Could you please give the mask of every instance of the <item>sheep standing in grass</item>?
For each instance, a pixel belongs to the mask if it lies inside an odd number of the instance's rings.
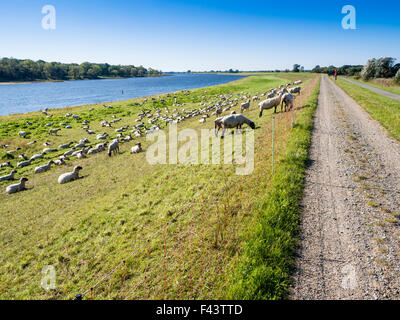
[[[119,153],[119,143],[118,139],[114,139],[110,144],[108,148],[108,156],[111,156],[113,152],[114,154]]]
[[[276,109],[277,107],[281,102],[281,100],[283,93],[282,93],[277,96],[273,98],[270,98],[260,102],[258,105],[260,109],[259,117],[261,117],[264,109],[265,110],[266,110],[274,108],[274,113],[276,113]]]
[[[137,145],[132,147],[131,150],[131,154],[138,153],[139,153],[143,151],[141,145],[141,143],[137,143]]]
[[[289,92],[293,94],[296,93],[300,94],[301,92],[301,88],[302,87],[299,86],[289,89]]]
[[[14,180],[14,176],[16,172],[15,170],[12,170],[10,174],[2,176],[1,178],[0,176],[0,182],[8,180]]]
[[[255,123],[241,114],[232,114],[230,115],[218,118],[215,121],[215,133],[218,137],[218,133],[221,128],[223,129],[222,133],[221,138],[224,138],[225,129],[233,128],[240,129],[241,129],[242,125],[245,124],[249,125],[254,131],[255,127]]]
[[[293,107],[294,101],[294,97],[291,93],[287,93],[283,95],[281,101],[281,113],[283,109],[283,104],[285,104],[285,113],[287,110],[288,105],[289,107],[289,112]]]
[[[54,164],[54,160],[53,162],[52,160],[48,162],[48,164],[36,167],[34,171],[35,175],[36,174],[44,172],[49,171],[51,167],[51,164]]]
[[[11,194],[26,190],[25,183],[25,182],[29,180],[26,178],[21,178],[19,183],[11,185],[6,188],[6,192],[7,194]]]
[[[45,154],[47,153],[43,152],[41,154],[37,154],[33,155],[30,159],[30,161],[38,160],[39,159],[43,159]]]
[[[59,184],[63,184],[66,183],[79,179],[79,171],[83,169],[82,168],[81,166],[76,166],[72,172],[65,173],[59,176],[58,181]]]
[[[242,112],[247,109],[247,111],[250,107],[250,100],[245,101],[247,102],[241,104],[241,112]]]

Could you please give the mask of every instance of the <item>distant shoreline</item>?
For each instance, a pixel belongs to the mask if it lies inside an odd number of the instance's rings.
[[[142,77],[100,77],[96,79],[80,79],[60,80],[39,80],[19,81],[3,81],[5,82],[0,81],[0,85],[5,85],[24,84],[37,83],[56,82],[63,82],[76,81],[93,80],[97,80],[116,79],[123,79],[142,78],[147,78],[158,77],[169,76],[167,75],[164,74],[160,75]]]

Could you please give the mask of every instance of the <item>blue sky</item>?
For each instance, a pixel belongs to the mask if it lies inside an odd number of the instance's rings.
[[[62,62],[107,62],[113,64],[133,64],[169,71],[238,69],[243,70],[290,69],[295,62],[308,69],[318,65],[364,64],[368,58],[390,56],[400,59],[400,1],[368,1],[364,0],[332,1],[259,1],[249,0],[245,1],[171,0],[112,1],[98,0],[2,0],[0,4],[1,15],[0,26],[0,56]],[[349,5],[356,7],[357,30],[344,30],[341,26],[343,5]],[[44,30],[41,25],[43,5],[54,5],[56,12],[56,30]]]

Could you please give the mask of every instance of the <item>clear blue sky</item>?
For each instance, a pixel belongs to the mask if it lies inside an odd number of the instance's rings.
[[[331,1],[286,1],[186,0],[115,0],[111,1],[97,0],[0,0],[0,56],[62,62],[107,62],[113,64],[134,64],[169,71],[238,69],[243,70],[278,69],[291,68],[295,62],[308,69],[318,65],[364,64],[368,58],[390,56],[400,59],[400,1],[339,0]],[[347,4],[353,5],[357,12],[357,30],[344,30],[341,26],[342,15],[341,8]],[[56,30],[45,30],[41,28],[42,7],[49,4],[56,8]]]

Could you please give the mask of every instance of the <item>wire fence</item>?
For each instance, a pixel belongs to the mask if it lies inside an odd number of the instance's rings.
[[[232,165],[222,168],[220,175],[221,184],[218,189],[214,183],[209,183],[204,187],[176,214],[145,239],[140,242],[138,246],[108,272],[82,292],[75,296],[75,300],[100,298],[117,299],[212,299],[217,296],[222,297],[227,284],[228,275],[232,270],[246,240],[243,236],[256,225],[256,205],[268,196],[273,170],[285,150],[290,133],[296,122],[296,114],[301,108],[297,107],[288,112],[278,114],[266,123],[262,134],[257,137],[255,167],[251,176],[237,176],[233,174]],[[296,99],[296,106],[302,105],[306,99],[301,96]]]

